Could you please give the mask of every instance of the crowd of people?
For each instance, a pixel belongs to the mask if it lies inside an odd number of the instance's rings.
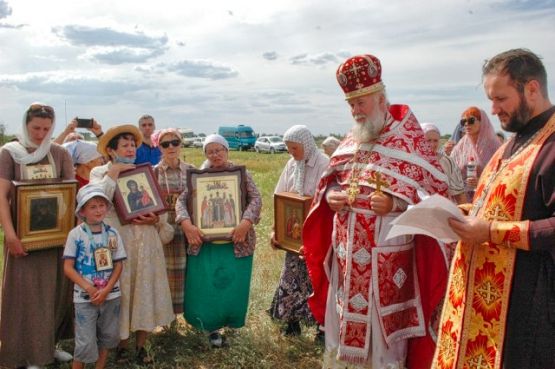
[[[539,58],[529,50],[513,49],[494,56],[483,64],[482,75],[485,92],[508,138],[495,131],[485,111],[473,105],[464,110],[451,138],[440,148],[441,131],[434,123],[419,123],[409,106],[389,103],[382,77],[381,60],[370,54],[353,56],[341,63],[335,74],[355,121],[346,138],[327,137],[319,150],[309,129],[303,125],[291,126],[283,135],[290,157],[273,191],[314,197],[308,216],[296,222],[302,245],[298,252],[286,252],[280,277],[268,313],[287,337],[301,334],[302,327],[316,326],[316,341],[324,345],[323,369],[356,369],[555,368],[555,108],[548,98],[546,70]],[[261,220],[262,197],[249,171],[244,171],[245,194],[239,215],[231,194],[197,200],[203,210],[196,221],[189,206],[195,194],[188,191],[187,180],[194,166],[181,159],[181,135],[175,127],[156,130],[153,116],[141,115],[137,125],[121,124],[104,131],[94,118],[89,129],[98,139],[97,145],[84,141],[76,132],[77,120],[73,120],[54,141],[55,111],[48,105],[33,102],[25,111],[19,138],[0,148],[0,218],[4,234],[4,260],[0,323],[0,367],[33,369],[56,361],[73,361],[72,369],[82,369],[90,362],[103,369],[113,348],[116,362],[148,365],[154,361],[145,348],[149,333],[176,324],[176,316],[183,316],[189,325],[206,333],[211,347],[225,347],[224,327],[239,328],[245,325],[256,240],[255,226]],[[45,176],[53,180],[77,180],[76,210],[77,225],[68,233],[65,245],[28,252],[19,238],[10,210],[12,181],[35,181]],[[428,235],[412,234],[387,237],[396,217],[434,193],[452,200],[464,214],[464,220],[448,219],[448,225],[461,241],[448,245]],[[142,212],[130,222],[120,221],[113,202],[121,173],[150,164],[161,191],[165,213]],[[237,168],[229,159],[229,144],[223,136],[212,134],[203,142],[204,163],[198,168],[218,172]],[[155,201],[135,179],[126,179],[130,211],[148,209]],[[205,232],[214,224],[231,230],[225,239],[210,238]],[[73,355],[56,348],[58,341],[71,337],[75,342]],[[276,249],[280,246],[274,228],[268,242]],[[133,333],[135,348],[128,347]]]

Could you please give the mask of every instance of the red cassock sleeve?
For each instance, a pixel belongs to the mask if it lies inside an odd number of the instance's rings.
[[[430,369],[436,345],[437,329],[441,312],[442,301],[444,299],[447,286],[448,272],[448,266],[440,246],[435,239],[421,235],[415,235],[415,255],[418,279],[426,330],[426,336],[409,339],[408,345],[407,368],[414,369]]]
[[[326,201],[323,199],[318,203],[313,204],[314,209],[312,209],[303,226],[303,243],[306,263],[314,293],[308,298],[308,303],[314,317],[320,324],[324,325],[325,312],[329,282],[325,272],[324,265],[325,259],[328,251],[331,246],[331,237],[332,233],[334,212],[330,209]]]

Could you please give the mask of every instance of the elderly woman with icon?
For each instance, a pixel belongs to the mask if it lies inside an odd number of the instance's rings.
[[[176,223],[180,224],[188,242],[188,252],[185,283],[184,315],[189,324],[198,329],[210,332],[209,340],[212,347],[221,347],[224,343],[224,338],[221,334],[221,328],[226,327],[237,328],[244,327],[248,304],[253,255],[256,241],[254,225],[259,222],[262,204],[260,194],[250,174],[246,172],[246,206],[238,218],[239,222],[230,233],[231,241],[213,242],[205,242],[201,231],[191,220],[187,205],[190,194],[186,189],[179,197],[176,206]],[[214,170],[233,168],[234,164],[228,160],[229,145],[223,136],[214,134],[206,137],[203,148],[206,159],[200,169],[210,168]]]
[[[52,248],[27,252],[17,234],[10,213],[10,203],[15,200],[10,198],[11,181],[33,181],[47,173],[47,178],[65,180],[74,178],[73,164],[69,154],[64,148],[50,141],[55,125],[55,113],[52,107],[39,103],[34,103],[27,108],[23,116],[21,134],[18,141],[5,144],[0,150],[0,217],[4,235],[4,262],[0,327],[0,366],[13,367],[24,367],[28,365],[46,365],[55,361],[71,361],[71,355],[62,351],[55,351],[56,340],[72,337],[72,286],[64,276],[62,255],[63,247]]]
[[[159,183],[168,213],[168,222],[174,229],[174,235],[173,239],[164,245],[164,250],[167,274],[171,293],[174,314],[183,314],[183,307],[185,274],[186,258],[186,252],[185,237],[179,224],[175,222],[176,215],[175,208],[177,197],[182,193],[186,186],[186,170],[194,167],[190,164],[186,163],[180,159],[181,143],[181,136],[178,130],[174,128],[165,128],[154,133],[151,137],[151,142],[154,147],[159,147],[161,152],[161,161],[155,166],[154,170]]]
[[[319,181],[329,163],[329,158],[317,148],[313,136],[307,127],[303,125],[296,125],[289,128],[284,135],[284,141],[291,156],[282,172],[276,187],[274,193],[285,192],[293,192],[303,196],[313,196]],[[285,323],[283,335],[299,335],[301,330],[300,322],[314,324],[314,319],[307,303],[307,298],[313,292],[304,260],[300,258],[298,254],[291,252],[286,252],[285,259],[278,286],[275,292],[269,312],[272,317]],[[300,227],[298,223],[295,231],[295,222],[299,220],[294,213],[291,224],[291,236],[295,239],[295,232],[300,239]],[[276,240],[272,231],[271,244],[276,246]]]
[[[464,128],[465,134],[453,149],[451,156],[460,170],[465,182],[465,190],[467,197],[467,202],[471,201],[479,178],[483,169],[495,152],[501,145],[496,135],[493,127],[484,111],[476,107],[470,107],[463,112],[460,123],[460,126]],[[476,172],[469,176],[472,171]],[[473,168],[468,167],[473,166]]]
[[[162,244],[157,230],[164,223],[162,217],[152,213],[142,215],[135,219],[130,224],[122,225],[112,207],[104,221],[118,230],[122,237],[128,258],[124,262],[124,267],[120,280],[121,290],[120,335],[121,341],[116,351],[116,360],[121,363],[128,360],[128,340],[131,332],[135,332],[136,340],[136,361],[140,364],[147,364],[153,361],[145,349],[147,335],[157,327],[170,325],[174,318]],[[128,124],[111,128],[99,139],[98,152],[111,159],[107,164],[93,169],[91,173],[91,183],[100,183],[108,197],[113,198],[119,176],[122,171],[135,168],[136,147],[142,142],[142,135],[136,126]]]
[[[80,140],[75,140],[63,144],[62,146],[70,153],[75,169],[75,178],[78,182],[80,188],[89,183],[91,170],[96,167],[104,164],[104,159],[100,153],[97,150],[96,144]]]

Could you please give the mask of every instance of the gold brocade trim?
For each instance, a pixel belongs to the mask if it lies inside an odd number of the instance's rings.
[[[507,161],[501,160],[505,145],[495,153],[482,173],[474,200],[479,199],[477,217],[492,222],[491,234],[492,242],[487,242],[480,245],[458,242],[450,272],[446,301],[444,305],[439,331],[438,344],[434,357],[432,368],[449,369],[501,369],[507,312],[516,256],[516,247],[529,249],[529,221],[521,221],[527,187],[530,175],[538,154],[546,139],[555,132],[555,113],[527,146]],[[499,241],[504,239],[511,240],[510,247],[498,247]]]
[[[345,94],[345,100],[347,100],[374,93],[385,89],[385,86],[382,81],[368,87],[362,88]]]
[[[490,228],[490,241],[495,244],[499,245],[503,245],[510,248],[516,248],[526,250],[530,250],[529,233],[530,221],[515,221],[511,222],[505,221],[493,221]]]

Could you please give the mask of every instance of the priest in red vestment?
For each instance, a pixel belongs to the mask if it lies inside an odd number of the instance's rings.
[[[325,343],[324,368],[392,368],[429,368],[435,347],[433,328],[433,317],[439,315],[438,308],[444,296],[448,269],[443,248],[430,238],[412,235],[386,239],[392,221],[410,205],[433,193],[446,194],[447,188],[446,178],[414,115],[406,105],[389,105],[385,93],[385,87],[381,79],[381,63],[374,55],[362,55],[348,58],[337,70],[337,79],[344,92],[356,124],[331,157],[330,164],[321,180],[310,212],[303,229],[304,252],[314,292],[308,302],[316,319],[325,326]]]
[[[437,349],[433,364],[434,369],[482,368],[495,369],[555,369],[555,108],[548,99],[547,75],[541,59],[528,50],[517,49],[504,52],[489,60],[483,67],[484,89],[492,104],[492,113],[498,116],[504,130],[515,133],[493,156],[482,172],[474,198],[472,211],[464,222],[450,220],[451,227],[462,238],[456,248],[450,276],[447,296],[442,314]]]

